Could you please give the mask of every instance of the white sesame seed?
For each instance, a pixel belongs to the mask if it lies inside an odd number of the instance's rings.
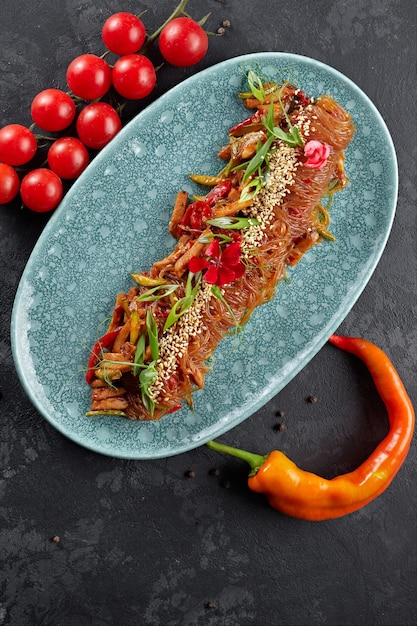
[[[275,151],[269,158],[270,169],[266,186],[254,199],[252,204],[243,211],[248,217],[256,219],[258,223],[251,225],[242,232],[241,252],[243,260],[247,260],[256,253],[256,249],[264,240],[266,230],[273,228],[275,217],[275,210],[282,202],[295,178],[295,173],[299,165],[297,151],[278,139],[274,144]],[[211,285],[203,280],[191,306],[178,320],[175,324],[165,331],[159,341],[159,355],[156,365],[157,377],[148,391],[150,397],[155,401],[164,393],[164,387],[172,374],[176,372],[179,362],[186,354],[191,340],[199,334],[208,330],[202,319],[208,307],[211,312],[215,308],[209,304],[212,297]],[[308,132],[309,120],[305,118],[300,127],[304,133]],[[226,290],[220,289],[223,296]]]
[[[157,375],[156,379],[148,391],[149,395],[156,401],[163,390],[163,381],[167,381],[176,370],[178,366],[178,359],[181,359],[186,354],[189,343],[192,336],[196,336],[207,328],[201,323],[204,311],[208,303],[212,296],[211,289],[211,285],[203,282],[200,287],[194,300],[191,306],[179,319],[175,324],[165,331],[159,341],[159,357],[156,366]]]
[[[265,231],[268,227],[272,228],[275,217],[274,210],[280,204],[287,193],[289,193],[289,187],[295,179],[295,172],[299,164],[296,151],[284,142],[279,140],[274,145],[276,151],[270,156],[270,169],[267,186],[255,197],[251,206],[245,210],[245,214],[252,218],[256,219],[259,223],[251,226],[244,231],[242,237],[242,256],[247,259],[254,254],[253,248],[261,244]]]

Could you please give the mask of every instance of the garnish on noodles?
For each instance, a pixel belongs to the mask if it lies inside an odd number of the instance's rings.
[[[118,294],[107,331],[91,350],[86,377],[92,392],[91,408],[86,415],[106,414],[123,416],[133,420],[157,420],[187,404],[193,407],[193,393],[203,387],[213,353],[219,343],[231,330],[239,332],[257,307],[274,297],[278,283],[286,277],[287,268],[296,264],[309,249],[323,240],[335,240],[329,229],[329,208],[334,193],[344,188],[348,182],[344,169],[344,153],[355,132],[350,115],[328,94],[313,99],[290,83],[263,82],[251,69],[247,76],[249,91],[238,94],[244,105],[254,113],[229,130],[227,143],[218,154],[224,165],[218,174],[211,176],[190,174],[193,181],[207,188],[206,195],[191,197],[181,189],[177,195],[168,229],[177,241],[172,252],[145,271],[131,275],[134,283],[127,293]]]

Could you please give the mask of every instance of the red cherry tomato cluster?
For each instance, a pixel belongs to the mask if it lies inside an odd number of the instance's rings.
[[[106,51],[101,57],[94,54],[83,54],[72,60],[66,71],[66,81],[70,90],[66,92],[53,88],[43,90],[34,97],[30,110],[33,123],[30,128],[17,124],[9,124],[0,129],[0,204],[8,204],[20,193],[23,204],[32,211],[47,212],[56,208],[64,194],[63,182],[77,178],[88,165],[90,158],[89,150],[98,151],[109,143],[122,127],[119,104],[115,106],[101,100],[113,92],[113,99],[140,100],[150,95],[156,84],[156,69],[146,54],[151,44],[159,37],[159,50],[164,60],[170,64],[179,67],[188,67],[200,62],[208,50],[208,37],[201,24],[188,17],[181,16],[188,0],[182,0],[170,17],[153,35],[147,36],[145,26],[140,18],[128,12],[117,12],[105,21],[101,34]],[[51,142],[46,157],[45,163],[28,171],[21,180],[16,168],[23,166],[29,167],[39,148],[38,141]],[[34,132],[34,126],[49,133],[64,133],[59,137],[48,137]],[[109,52],[119,57],[112,66],[106,59]]]

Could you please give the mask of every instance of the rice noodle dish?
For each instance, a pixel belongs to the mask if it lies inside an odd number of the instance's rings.
[[[142,271],[131,274],[133,283],[128,292],[117,295],[106,332],[91,349],[87,366],[86,380],[91,388],[91,405],[87,415],[118,415],[134,420],[157,420],[187,404],[193,407],[193,393],[203,388],[206,376],[213,365],[213,354],[220,341],[228,334],[241,332],[255,308],[274,297],[280,281],[286,278],[288,267],[295,265],[310,248],[326,240],[335,241],[330,229],[329,211],[334,193],[341,191],[349,182],[344,169],[344,154],[356,130],[349,113],[328,94],[313,98],[288,82],[264,81],[251,69],[245,77],[247,90],[236,94],[251,115],[231,128],[218,156],[221,163],[218,173],[211,176],[193,173],[189,177],[203,189],[203,194],[191,197],[182,189],[177,193],[168,227],[176,242],[172,252]]]

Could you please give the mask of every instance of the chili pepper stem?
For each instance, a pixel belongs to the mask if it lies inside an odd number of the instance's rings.
[[[254,475],[265,461],[268,455],[261,455],[249,452],[248,451],[222,444],[212,440],[206,443],[207,447],[215,451],[233,456],[247,462],[251,469],[250,476]]]

